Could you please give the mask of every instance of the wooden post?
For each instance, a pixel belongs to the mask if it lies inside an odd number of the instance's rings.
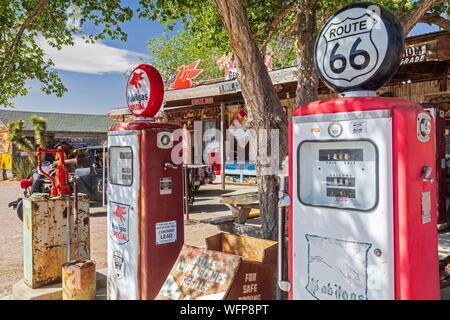
[[[184,201],[185,209],[186,221],[189,221],[189,190],[188,183],[189,185],[188,178],[189,180],[188,171],[188,165],[186,164],[183,165],[184,177],[184,190],[185,198],[184,196],[185,203]]]
[[[226,161],[225,152],[225,114],[224,116],[225,108],[225,104],[221,102],[220,109],[220,122],[221,138],[220,142],[221,162],[221,189],[225,191],[225,159]]]

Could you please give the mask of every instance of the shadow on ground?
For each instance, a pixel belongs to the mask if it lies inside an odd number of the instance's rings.
[[[225,205],[219,204],[195,204],[189,206],[189,214],[207,213],[216,212],[228,211],[228,209]]]
[[[211,198],[224,196],[232,193],[238,190],[231,189],[227,190],[215,189],[209,189],[201,188],[194,194],[196,198],[197,197],[201,198],[206,197]]]

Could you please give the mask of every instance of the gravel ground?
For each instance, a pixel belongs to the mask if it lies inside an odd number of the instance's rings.
[[[18,182],[3,182],[0,182],[0,235],[1,239],[0,250],[0,297],[11,293],[11,286],[22,278],[23,278],[23,268],[22,223],[17,217],[14,211],[8,207],[8,203],[16,199],[22,195],[22,193]]]

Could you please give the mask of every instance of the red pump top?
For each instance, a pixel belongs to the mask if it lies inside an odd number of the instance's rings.
[[[293,116],[300,116],[316,114],[335,113],[343,112],[364,111],[386,109],[391,109],[395,107],[409,107],[407,108],[415,107],[419,110],[422,110],[421,106],[410,101],[395,98],[377,97],[350,97],[346,98],[337,98],[326,100],[320,100],[301,106],[294,111]]]

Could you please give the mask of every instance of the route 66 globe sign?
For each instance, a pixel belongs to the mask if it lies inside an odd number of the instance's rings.
[[[164,84],[161,76],[157,69],[150,65],[146,64],[141,64],[132,71],[128,79],[126,88],[127,104],[130,111],[137,117],[152,117],[157,114],[163,102],[164,94]]]
[[[402,27],[393,14],[385,8],[377,4],[366,2],[350,4],[336,13],[328,20],[318,36],[315,47],[315,65],[320,77],[328,87],[337,92],[363,90],[376,90],[389,81],[396,72],[400,64],[404,40]]]

